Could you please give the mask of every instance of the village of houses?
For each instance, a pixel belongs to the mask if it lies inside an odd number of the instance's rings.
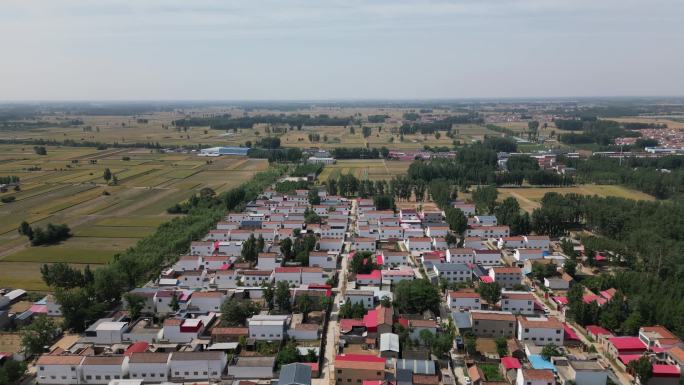
[[[636,336],[617,336],[598,326],[583,328],[565,321],[566,292],[574,282],[562,269],[566,258],[559,250],[558,241],[540,235],[510,236],[508,227],[498,225],[496,217],[477,215],[474,204],[454,202],[470,219],[460,248],[449,247],[445,238],[449,231],[442,212],[430,203],[402,203],[397,210],[376,210],[372,199],[348,199],[319,191],[320,204],[310,205],[307,189],[284,195],[269,189],[239,213],[231,213],[156,280],[132,292],[146,299],[140,317],[133,319],[125,307],[91,325],[83,335],[65,337],[48,352],[33,361],[37,384],[95,384],[128,385],[173,383],[253,385],[257,384],[422,385],[587,385],[628,384],[635,380],[626,371],[626,364],[645,355],[653,360],[653,374],[647,385],[678,385],[684,360],[683,343],[662,326],[643,327]],[[403,314],[393,306],[393,290],[402,281],[424,279],[439,287],[446,285],[439,313]],[[60,316],[60,307],[50,295],[20,314],[9,314],[7,309],[24,294],[19,289],[0,297],[0,326],[9,322],[28,322],[35,315]],[[221,305],[231,299],[249,300],[262,309],[237,326],[222,324]],[[314,235],[316,243],[305,266],[284,258],[280,246],[282,240]],[[265,287],[286,281],[293,311],[285,314],[266,305]],[[436,357],[420,338],[424,329],[436,335],[453,332],[453,346],[448,355]],[[367,252],[377,268],[367,274],[353,274],[348,265],[356,252]],[[263,239],[264,245],[254,264],[241,260],[242,246],[252,237]],[[533,263],[554,264],[558,275],[536,283],[529,278]],[[489,303],[478,293],[477,286],[494,282],[503,289],[498,303]],[[302,361],[280,365],[277,359],[280,350],[294,343]],[[339,309],[347,303],[364,308],[363,317],[341,318]],[[607,302],[615,292],[586,293],[585,301]],[[322,220],[320,224],[305,224],[306,210],[313,210]],[[397,328],[407,328],[412,346],[402,346]],[[546,357],[541,352],[549,344],[557,346],[558,356]],[[496,340],[506,339],[505,355],[500,355]],[[309,302],[303,315],[298,304],[305,296]],[[475,352],[466,351],[467,339],[475,341]],[[18,354],[4,353],[0,359],[20,359]]]

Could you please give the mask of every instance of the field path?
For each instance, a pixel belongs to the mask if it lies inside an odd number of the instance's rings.
[[[535,208],[539,208],[541,206],[540,203],[534,201],[527,198],[516,192],[510,191],[509,194],[518,200],[521,204],[521,209],[522,207],[525,211],[532,212]]]

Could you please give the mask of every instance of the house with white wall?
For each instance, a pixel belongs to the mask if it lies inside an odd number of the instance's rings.
[[[489,271],[489,275],[493,281],[497,282],[502,288],[511,289],[517,285],[522,285],[524,276],[521,269],[517,267],[505,267],[492,267]]]
[[[173,267],[175,271],[179,271],[198,270],[202,265],[202,260],[201,256],[197,255],[186,255],[180,257]]]
[[[543,249],[515,249],[513,256],[516,261],[520,263],[523,263],[528,260],[536,260],[543,259]]]
[[[404,266],[410,264],[409,259],[409,253],[402,251],[393,251],[381,250],[381,254],[383,258],[383,266]]]
[[[163,327],[163,336],[164,340],[173,343],[189,343],[199,335],[204,328],[204,324],[201,320],[197,319],[168,318],[164,320]]]
[[[77,384],[81,383],[80,377],[81,373],[80,366],[85,357],[78,355],[54,355],[42,354],[35,363],[36,371],[36,382],[39,384]]]
[[[81,364],[81,375],[84,382],[88,384],[109,384],[111,380],[122,379],[127,375],[127,366],[128,357],[124,356],[86,356]]]
[[[257,259],[257,266],[259,270],[272,270],[277,267],[281,266],[281,261],[280,257],[278,253],[270,252],[259,252]]]
[[[170,357],[170,353],[156,352],[137,352],[131,354],[128,361],[128,368],[129,378],[134,379],[142,379],[143,381],[158,382],[164,382],[169,380],[169,367],[168,362]]]
[[[225,353],[221,351],[206,351],[202,352],[194,351],[188,351],[186,352],[173,352],[169,360],[169,367],[170,375],[174,382],[180,381],[180,382],[196,380],[219,380],[227,365],[227,358]]]
[[[517,339],[522,343],[530,343],[541,346],[548,344],[554,344],[557,346],[562,346],[564,341],[564,330],[563,325],[556,317],[536,317],[520,316],[518,319]]]
[[[337,255],[322,251],[312,251],[309,255],[309,266],[314,267],[319,267],[325,269],[337,269]]]
[[[287,328],[291,319],[291,315],[255,315],[247,320],[249,331],[249,337],[257,340],[266,341],[281,341],[286,335]]]
[[[302,280],[302,267],[279,267],[275,269],[275,283],[283,281],[291,285],[299,285]]]
[[[391,284],[395,284],[405,280],[415,280],[415,273],[412,268],[404,267],[405,268],[391,269],[387,269],[381,270],[382,281],[389,281]]]
[[[228,289],[237,287],[237,281],[238,279],[236,270],[220,270],[215,273],[213,279],[213,284],[219,289]]]
[[[484,266],[492,266],[501,265],[501,250],[479,249],[475,249],[474,252],[474,263]]]
[[[518,369],[516,379],[516,385],[555,385],[555,377],[554,372],[550,369]]]
[[[418,255],[423,252],[432,250],[432,239],[428,237],[408,237],[405,241],[406,248],[410,251],[412,255]]]
[[[365,251],[376,252],[376,239],[374,238],[362,237],[358,237],[353,240],[352,246],[353,250],[358,251]]]
[[[243,286],[248,287],[259,287],[266,283],[273,281],[274,277],[273,270],[239,270],[236,274]]]
[[[366,290],[348,289],[345,294],[345,301],[350,301],[351,305],[359,304],[363,305],[367,309],[371,309],[375,307],[374,300],[374,292],[370,290]]]
[[[511,249],[524,248],[526,243],[524,236],[511,236],[507,237],[500,237],[497,243],[497,247],[500,249],[506,248],[507,249]]]
[[[511,291],[503,290],[501,294],[500,306],[502,310],[517,314],[529,315],[534,314],[534,308],[535,300],[532,293],[523,291]]]
[[[486,249],[487,247],[483,238],[479,237],[465,237],[463,246],[464,248],[479,249]]]
[[[451,248],[446,250],[446,261],[450,263],[473,263],[474,261],[475,253],[473,249],[469,248]]]
[[[435,273],[438,277],[443,278],[450,282],[466,282],[472,279],[472,271],[470,267],[465,264],[449,263],[433,263],[433,269]]]
[[[426,231],[426,235],[429,237],[444,237],[448,234],[449,230],[449,227],[445,225],[431,225],[427,227]]]
[[[378,225],[378,235],[380,240],[401,239],[404,237],[404,229],[400,226],[388,226]]]
[[[479,293],[471,290],[459,290],[457,291],[452,291],[448,292],[447,297],[447,304],[452,311],[462,309],[473,310],[480,310],[482,303],[482,299]]]
[[[200,289],[204,287],[206,282],[207,274],[206,270],[197,270],[193,271],[185,271],[182,275],[178,277],[178,284],[180,287],[192,289]]]
[[[343,239],[337,238],[321,238],[318,243],[319,247],[317,248],[321,251],[329,251],[337,253],[341,252],[343,245]]]
[[[226,297],[224,293],[220,291],[206,291],[202,292],[193,292],[190,301],[188,308],[189,311],[200,313],[219,312]]]
[[[213,254],[215,250],[215,241],[195,241],[191,243],[190,250],[191,255],[207,256]]]
[[[314,284],[321,283],[321,284],[326,282],[328,278],[322,268],[318,267],[302,267],[301,270],[301,282],[299,283],[306,284]]]
[[[550,248],[550,238],[547,236],[539,236],[525,235],[525,248],[541,249],[547,252]]]
[[[479,237],[487,239],[497,239],[503,237],[508,237],[510,234],[510,230],[509,226],[487,226],[473,225],[466,229],[465,236],[468,237]]]

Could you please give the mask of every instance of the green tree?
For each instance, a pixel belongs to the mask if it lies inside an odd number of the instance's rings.
[[[429,347],[427,348],[432,348],[433,344],[434,346],[435,337],[434,333],[427,329],[424,329],[420,331],[419,336],[421,341],[423,345]]]
[[[174,293],[171,300],[170,305],[171,309],[175,312],[179,311],[180,309],[180,305],[177,294],[175,293]]]
[[[18,229],[19,234],[26,236],[29,240],[33,240],[33,230],[27,221],[23,221],[20,225]]]
[[[467,219],[465,215],[462,210],[451,207],[447,207],[445,211],[445,217],[446,221],[449,226],[450,230],[456,234],[460,235],[464,233],[467,227]]]
[[[276,360],[277,365],[279,368],[284,365],[296,362],[300,362],[301,358],[302,358],[300,354],[294,341],[289,341],[291,342],[286,343],[284,347],[279,351]]]
[[[643,356],[638,359],[630,361],[628,367],[633,374],[637,377],[640,384],[647,384],[653,374],[653,367],[649,357]]]
[[[274,296],[275,292],[273,283],[269,281],[268,282],[264,281],[261,286],[263,290],[263,295],[269,310],[272,310],[274,305]]]
[[[439,309],[441,298],[438,288],[425,279],[420,279],[416,280],[407,280],[399,282],[396,286],[394,294],[394,305],[403,313],[421,313],[426,310],[431,310],[434,314],[439,314]]]
[[[5,362],[3,366],[0,367],[0,385],[9,385],[18,384],[21,382],[19,380],[23,377],[26,372],[27,368],[27,363],[10,359]]]
[[[501,357],[507,356],[509,352],[508,351],[508,344],[506,338],[502,337],[495,338],[495,342],[497,350],[498,355]]]
[[[349,269],[352,273],[357,274],[368,274],[377,269],[378,267],[376,263],[372,259],[372,252],[356,252],[353,256],[349,264]]]
[[[309,204],[314,205],[320,205],[321,200],[317,190],[313,189],[312,189],[308,191],[308,198]]]
[[[480,283],[478,289],[479,293],[485,301],[492,305],[498,303],[501,298],[501,293],[502,289],[497,281],[490,283]]]
[[[576,273],[577,264],[578,263],[574,260],[571,259],[564,262],[563,268],[566,273],[571,276],[574,277]]]
[[[282,312],[289,312],[291,309],[291,300],[289,286],[287,282],[283,281],[279,281],[276,286],[274,296],[275,300],[275,304],[279,307],[277,308]]]
[[[380,303],[382,307],[387,308],[393,307],[392,306],[392,302],[388,296],[383,296],[381,299]]]
[[[45,147],[43,146],[35,146],[34,148],[34,152],[38,155],[45,156],[43,155],[47,155],[47,151]]]
[[[110,169],[106,167],[103,173],[103,178],[108,184],[112,178],[112,173]]]
[[[297,299],[297,306],[299,310],[299,311],[303,313],[304,321],[308,320],[308,315],[311,310],[312,304],[313,304],[312,300],[309,295],[305,293],[298,298]]]
[[[558,347],[554,344],[550,343],[551,344],[546,344],[543,348],[541,353],[542,357],[546,360],[550,360],[551,357],[557,357],[562,355]]]
[[[494,212],[496,205],[496,201],[498,196],[498,192],[495,186],[480,186],[473,192],[472,197],[476,205],[476,208],[479,213],[487,214],[491,214]]]
[[[130,293],[126,293],[124,296],[127,305],[127,309],[132,320],[135,320],[139,318],[143,309],[144,309],[146,300],[144,297],[134,294]]]
[[[52,318],[50,318],[44,315],[39,315],[33,322],[21,330],[21,337],[22,345],[26,353],[30,356],[40,354],[46,351],[55,339],[57,336],[58,330]]]
[[[240,326],[245,325],[247,319],[252,316],[258,313],[260,309],[258,305],[247,299],[241,299],[232,298],[225,300],[221,307],[221,319],[223,324],[230,326]]]
[[[283,238],[280,242],[280,250],[286,260],[290,259],[294,256],[293,251],[293,244],[292,240],[288,237],[289,238]]]

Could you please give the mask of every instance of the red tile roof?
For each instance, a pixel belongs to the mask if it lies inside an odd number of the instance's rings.
[[[589,325],[585,327],[588,332],[594,335],[608,335],[612,336],[614,334],[602,327],[597,325]]]
[[[518,369],[522,368],[520,361],[517,358],[513,357],[502,357],[501,359],[501,363],[504,367],[507,370],[514,369]]]
[[[680,371],[678,366],[674,365],[670,365],[654,364],[652,367],[652,372],[654,377],[671,377],[680,378]]]

